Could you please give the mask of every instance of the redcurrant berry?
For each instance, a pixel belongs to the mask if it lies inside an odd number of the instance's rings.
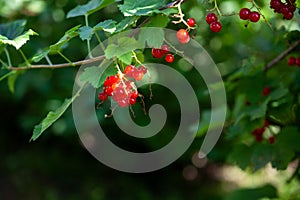
[[[249,14],[251,13],[250,9],[246,8],[242,8],[239,13],[239,15],[240,19],[244,20],[248,20],[249,18]]]
[[[166,45],[162,45],[161,48],[161,53],[163,54],[167,54],[169,51],[169,47]]]
[[[113,90],[111,86],[106,86],[108,87],[105,87],[104,91],[108,96],[112,96],[114,90]]]
[[[275,142],[275,137],[274,136],[270,136],[268,139],[268,140],[270,144],[274,144]]]
[[[296,58],[295,66],[296,65],[298,65],[300,68],[300,57]]]
[[[268,96],[270,94],[271,90],[272,89],[268,86],[264,87],[264,88],[262,92],[263,97],[264,96]]]
[[[249,15],[249,18],[251,22],[258,22],[260,18],[260,13],[257,12],[257,11],[253,11],[255,12],[251,12]]]
[[[117,102],[120,107],[126,107],[130,104],[129,103],[127,99],[122,99]]]
[[[220,22],[216,21],[214,23],[213,21],[210,25],[210,27],[211,31],[216,32],[220,32],[222,28],[222,24]]]
[[[295,65],[296,65],[296,58],[295,57],[292,57],[288,58],[288,65],[292,66]]]
[[[143,78],[144,77],[144,73],[139,70],[137,70],[133,72],[132,77],[137,81],[141,81]]]
[[[108,99],[108,95],[104,92],[100,92],[102,93],[99,93],[98,97],[100,101],[106,101]]]
[[[128,65],[128,67],[127,65],[124,71],[124,74],[127,76],[131,77],[133,72],[137,69],[132,65]]]
[[[174,56],[171,54],[167,54],[165,58],[166,62],[171,63],[174,61]]]
[[[206,16],[206,21],[209,25],[210,24],[214,22],[218,21],[218,17],[213,13],[208,13]]]
[[[144,66],[140,66],[139,65],[138,70],[144,74],[148,73],[147,72],[147,68]]]
[[[190,37],[188,31],[184,29],[180,29],[179,31],[178,29],[176,36],[178,39],[180,43],[185,44],[189,42],[190,41]]]
[[[164,54],[161,49],[157,49],[153,48],[152,51],[152,56],[155,58],[159,58],[163,57]]]
[[[196,22],[194,18],[190,18],[187,20],[187,24],[191,27],[194,27],[196,24]]]

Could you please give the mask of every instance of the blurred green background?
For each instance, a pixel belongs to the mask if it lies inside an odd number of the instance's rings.
[[[179,200],[183,199],[238,200],[247,197],[252,200],[267,197],[274,198],[278,193],[283,199],[300,200],[299,181],[292,181],[289,185],[284,182],[293,170],[293,165],[286,171],[278,172],[268,167],[254,174],[243,172],[236,167],[226,165],[226,155],[231,149],[232,144],[222,138],[207,160],[199,160],[194,156],[201,144],[202,138],[197,138],[191,147],[178,161],[163,169],[155,172],[144,174],[130,174],[116,171],[100,163],[89,154],[81,144],[75,128],[70,109],[37,141],[29,143],[33,128],[49,111],[58,107],[64,100],[72,95],[73,84],[77,69],[73,68],[54,70],[29,70],[17,80],[15,94],[10,93],[4,81],[0,85],[1,96],[0,101],[0,154],[2,158],[0,162],[0,199],[9,200],[43,200],[120,199],[152,199]],[[239,67],[249,55],[255,53],[253,64],[262,63],[267,59],[271,59],[287,47],[283,46],[273,49],[272,45],[277,40],[267,25],[262,22],[244,29],[244,24],[235,16],[222,19],[223,29],[220,34],[211,34],[204,20],[206,8],[210,8],[211,4],[202,4],[194,0],[183,5],[187,15],[195,18],[200,26],[196,38],[209,52],[217,64],[224,77]],[[78,4],[86,3],[86,0],[50,0],[46,1],[12,0],[0,0],[0,23],[25,18],[29,21],[26,29],[30,28],[39,33],[39,37],[35,37],[21,49],[30,57],[38,51],[54,43],[70,28],[78,24],[84,24],[84,18],[65,19],[66,13]],[[78,38],[71,41],[70,47],[63,53],[73,61],[84,59],[87,54],[86,45]],[[90,19],[92,26],[102,20],[112,18],[118,20],[122,18],[115,4],[92,15]],[[178,104],[168,100],[172,98],[172,94],[158,87],[157,92],[165,96],[155,99],[159,102],[163,100],[173,113],[170,124],[166,132],[171,131],[176,126],[178,114],[171,109]],[[209,99],[198,79],[188,72],[184,73],[193,83],[198,91],[200,101],[204,108],[209,106]],[[243,5],[247,5],[247,1],[224,1],[220,8],[226,13],[239,10]],[[138,145],[136,150],[140,150],[153,143],[163,143],[171,137],[167,135],[164,139]],[[116,143],[131,146],[130,142],[119,137],[112,135]],[[14,65],[22,62],[21,56],[11,50]],[[54,56],[51,61],[58,63],[64,62],[60,57]],[[267,17],[271,12],[267,6],[263,8]],[[109,129],[115,129],[109,120],[106,124]],[[251,188],[240,191],[232,192],[242,187]],[[288,24],[290,28],[297,27],[295,23]],[[175,64],[174,66],[181,70],[182,66]],[[178,29],[173,24],[169,28]]]

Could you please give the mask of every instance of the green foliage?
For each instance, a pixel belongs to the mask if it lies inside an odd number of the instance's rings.
[[[138,1],[132,0],[124,0],[124,4],[120,5],[119,6],[120,10],[124,15],[125,16],[136,16],[151,15],[152,13],[156,13],[160,11],[158,9],[164,5],[164,1],[158,0],[142,0]]]
[[[122,37],[117,39],[117,44],[112,43],[108,45],[106,49],[105,50],[105,55],[107,59],[110,59],[114,57],[119,57],[127,53],[129,52],[127,51],[132,51],[138,48],[139,48],[139,43],[134,38]]]
[[[69,99],[66,99],[63,104],[54,111],[50,111],[46,117],[39,123],[41,124],[36,125],[34,128],[33,134],[30,140],[30,141],[34,141],[40,137],[43,132],[47,129],[61,117],[68,108],[78,96],[79,95],[81,90],[79,90],[76,95]]]
[[[257,172],[268,164],[278,170],[285,170],[290,163],[299,158],[300,148],[300,73],[299,68],[287,66],[287,58],[291,56],[299,57],[300,45],[281,58],[282,53],[300,40],[299,14],[295,13],[295,18],[290,21],[283,20],[281,15],[272,12],[269,7],[269,1],[257,1],[265,18],[272,26],[272,31],[262,16],[259,23],[248,23],[239,19],[237,15],[226,17],[238,12],[240,8],[252,6],[251,1],[213,1],[193,0],[184,2],[181,8],[186,18],[193,17],[197,20],[196,30],[190,30],[190,35],[208,51],[216,63],[222,75],[226,89],[228,111],[223,136],[211,154],[219,156],[219,161],[235,165],[242,169]],[[153,59],[149,50],[143,47],[159,48],[166,43],[163,30],[154,32],[150,27],[170,28],[176,31],[186,25],[172,23],[174,14],[180,12],[175,8],[166,8],[171,1],[151,0],[91,0],[82,5],[75,6],[73,1],[57,1],[55,10],[48,9],[47,14],[36,17],[31,15],[29,25],[25,19],[0,24],[0,59],[2,66],[0,73],[0,81],[7,79],[8,90],[16,95],[10,102],[22,102],[17,121],[28,133],[40,114],[40,110],[58,108],[48,114],[34,129],[31,141],[35,141],[53,124],[64,130],[60,118],[80,93],[65,101],[61,106],[52,106],[53,100],[71,92],[76,66],[85,57],[84,53],[88,51],[91,60],[93,60],[90,50],[109,38],[107,46],[103,50],[106,58],[101,64],[86,68],[80,76],[80,81],[90,84],[96,89],[101,88],[106,77],[118,73],[115,64],[120,64],[122,71],[126,65],[148,62],[157,62],[166,64],[163,59]],[[181,72],[192,84],[197,94],[201,109],[201,119],[197,134],[196,143],[202,140],[209,127],[219,128],[220,124],[210,121],[211,116],[209,95],[207,90],[186,63],[178,61],[179,56],[175,54],[175,62],[169,66]],[[267,185],[260,187],[237,190],[224,199],[226,200],[251,199],[277,199],[276,190],[273,186]],[[224,27],[220,33],[212,33],[205,21],[207,11],[214,8],[216,2],[224,16],[218,18]],[[66,20],[51,26],[48,18],[63,15],[66,10],[66,18],[85,17],[85,26],[78,25],[81,19]],[[262,141],[256,141],[252,133],[256,129],[262,127],[266,118],[271,124],[264,129]],[[154,101],[160,98],[173,109],[175,103],[158,90],[153,89]],[[171,121],[167,131],[171,132],[178,125],[176,111],[167,116]],[[138,38],[126,35],[116,38],[115,34],[138,27]],[[63,73],[57,70],[47,70],[43,68],[59,68],[72,65],[71,70]],[[114,129],[115,124],[108,119],[103,121],[107,129]],[[30,41],[36,34],[37,27],[42,37],[36,40]],[[261,93],[266,86],[270,87],[270,93],[266,95]],[[154,102],[144,98],[146,109]],[[111,59],[115,62],[107,67],[102,64]],[[137,121],[147,122],[142,116],[137,113]],[[31,76],[30,68],[42,68],[38,70]],[[276,141],[272,145],[268,140],[273,135]],[[149,92],[142,88],[141,92],[146,98]],[[146,148],[156,142],[143,142]],[[102,118],[106,107],[99,109]],[[9,114],[13,106],[2,112]],[[38,100],[37,96],[50,100],[46,101]],[[9,19],[23,18],[12,15]],[[4,94],[1,99],[5,100],[9,96]],[[32,112],[23,116],[27,109]],[[184,155],[184,160],[191,160]],[[67,31],[65,27],[73,27]],[[124,139],[116,139],[123,143]],[[296,180],[300,179],[296,172]],[[1,2],[0,7],[7,2]],[[271,62],[271,68],[266,68]],[[289,199],[277,197],[281,200]],[[28,9],[23,9],[25,14]]]
[[[268,197],[273,198],[277,197],[276,190],[272,185],[266,185],[261,187],[252,189],[244,188],[246,189],[240,189],[235,191],[227,197],[226,196],[225,200],[242,200],[240,199],[247,200],[259,200],[264,197]]]
[[[83,73],[82,73],[80,77],[80,81],[85,82],[87,82],[93,86],[93,87],[98,88],[101,86],[100,83],[100,79],[102,71],[99,67],[93,66],[95,67],[89,67],[85,69]]]
[[[69,11],[67,15],[67,18],[70,18],[80,16],[86,16],[90,15],[107,6],[110,4],[114,3],[114,0],[92,0],[87,3],[88,4],[82,5],[80,5]]]

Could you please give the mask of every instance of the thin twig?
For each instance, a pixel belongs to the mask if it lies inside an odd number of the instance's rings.
[[[275,65],[283,59],[292,51],[298,46],[300,45],[300,40],[297,41],[288,48],[287,50],[283,52],[277,57],[273,60],[268,63],[265,67],[264,70],[266,71],[273,67]]]
[[[89,59],[75,62],[71,64],[71,63],[56,64],[52,65],[34,65],[28,66],[14,67],[10,67],[7,69],[12,70],[19,70],[36,69],[51,69],[64,68],[74,66],[78,66],[86,64],[88,64],[103,60],[105,59],[105,56],[103,55]]]

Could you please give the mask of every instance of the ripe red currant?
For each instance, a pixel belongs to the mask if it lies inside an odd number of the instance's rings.
[[[102,93],[99,93],[98,98],[100,101],[106,101],[108,99],[108,95],[104,92],[100,92]]]
[[[196,22],[194,18],[190,18],[187,20],[187,24],[191,27],[194,27],[196,24]]]
[[[132,65],[128,65],[128,67],[127,65],[123,73],[127,76],[131,77],[133,72],[137,69]]]
[[[174,61],[174,56],[171,54],[167,54],[165,58],[166,62],[171,63]]]
[[[144,74],[148,73],[147,72],[147,68],[144,66],[139,66],[138,69],[138,71],[142,72]]]
[[[129,103],[127,99],[122,99],[118,101],[117,102],[120,107],[126,107],[130,104]]]
[[[213,21],[210,25],[210,27],[211,31],[216,32],[220,32],[222,28],[222,24],[220,22],[216,21],[214,23]]]
[[[190,37],[188,31],[184,29],[181,29],[177,31],[176,37],[177,37],[179,42],[183,44],[185,44],[189,42],[190,41]]]
[[[249,18],[250,13],[251,13],[250,9],[246,8],[242,8],[239,13],[239,15],[240,19],[244,20],[248,20]]]
[[[297,59],[296,57],[296,62],[294,63],[300,67],[300,57],[298,57]]]
[[[270,122],[266,119],[264,122],[264,127],[268,127],[270,124]]]
[[[275,142],[275,137],[274,136],[270,136],[268,139],[268,140],[270,144],[274,144]]]
[[[268,86],[265,86],[262,92],[263,97],[264,96],[268,96],[270,94],[271,90],[272,89]]]
[[[295,65],[296,65],[296,58],[295,57],[292,57],[288,58],[288,65],[292,66]]]
[[[169,51],[169,47],[166,45],[162,45],[161,48],[161,53],[163,54],[167,54]]]
[[[115,83],[119,81],[119,76],[118,75],[114,75],[112,76],[108,76],[105,81],[104,84],[104,86],[111,86]]]
[[[258,22],[260,18],[260,13],[257,12],[257,11],[253,11],[255,12],[251,12],[249,15],[249,18],[251,22]]]
[[[139,70],[137,70],[133,72],[132,76],[135,80],[140,81],[143,79],[144,75],[144,73]]]
[[[153,48],[152,51],[152,56],[155,58],[159,58],[163,57],[164,54],[161,49],[157,49]]]
[[[218,21],[218,17],[213,13],[208,13],[206,16],[206,21],[209,25],[210,24],[214,22]]]

